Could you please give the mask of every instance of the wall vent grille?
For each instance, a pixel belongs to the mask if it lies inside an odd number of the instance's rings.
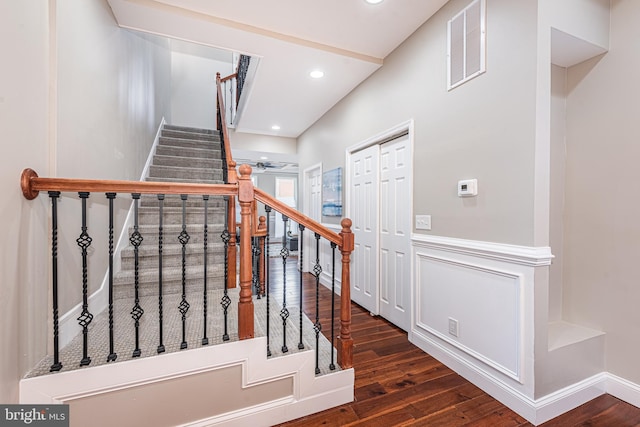
[[[474,0],[464,9],[448,21],[448,91],[485,72],[486,31],[485,26],[485,0]]]

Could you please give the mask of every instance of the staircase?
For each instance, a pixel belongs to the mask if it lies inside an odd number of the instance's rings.
[[[158,145],[146,180],[160,182],[223,183],[223,177],[220,142],[217,132],[211,130],[165,125],[162,130]],[[158,295],[159,247],[159,201],[156,195],[141,195],[139,211],[139,232],[144,238],[139,248],[139,296]],[[182,292],[182,246],[178,239],[182,229],[182,201],[179,196],[167,195],[163,203],[163,234],[162,238],[163,272],[163,294],[176,294]],[[186,276],[187,294],[202,290],[204,265],[204,202],[201,196],[191,196],[186,200],[185,221],[189,240],[186,246]],[[220,197],[211,197],[208,202],[207,231],[207,273],[209,289],[222,289],[224,285],[224,245],[220,238],[225,219],[224,200]],[[134,260],[134,248],[131,244],[121,251],[121,270],[116,276],[114,286],[114,299],[133,298],[135,269]],[[129,237],[134,231],[132,226],[129,231]]]

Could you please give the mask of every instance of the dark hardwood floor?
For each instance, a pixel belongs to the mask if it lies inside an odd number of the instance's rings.
[[[406,333],[380,317],[374,317],[358,305],[352,304],[352,333],[354,341],[355,397],[354,402],[282,424],[281,426],[489,426],[532,426],[527,421],[475,386],[409,342]],[[609,395],[605,395],[541,425],[545,427],[568,426],[590,426],[617,427],[640,426],[640,409]],[[311,320],[315,319],[315,277],[309,274],[303,274],[303,309]],[[331,292],[320,285],[320,319],[325,336],[330,337]],[[287,263],[287,299],[298,301],[297,258],[291,257]],[[283,267],[281,258],[271,258],[270,270],[274,275],[270,287],[272,293],[282,292],[281,276]],[[337,334],[338,323],[334,322]],[[339,296],[335,302],[339,307]]]

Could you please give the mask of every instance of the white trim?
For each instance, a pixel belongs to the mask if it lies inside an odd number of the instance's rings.
[[[607,392],[609,380],[607,373],[601,373],[537,399],[531,399],[505,382],[481,369],[459,355],[439,344],[429,337],[416,331],[410,331],[410,341],[505,405],[533,424],[538,425],[575,408]],[[625,388],[635,394],[632,398],[640,399],[640,386],[635,385]]]
[[[553,258],[550,247],[537,247],[521,246],[498,243],[469,240],[440,236],[417,234],[412,234],[411,238],[414,246],[439,250],[515,264],[532,267],[546,266],[550,265]]]
[[[78,326],[77,319],[82,312],[82,302],[78,304],[65,313],[60,316],[59,323],[59,347],[61,348],[70,343],[81,331]],[[125,221],[121,229],[119,238],[115,247],[113,256],[114,260],[113,266],[114,270],[114,276],[121,268],[121,252],[128,244],[128,234],[127,230],[133,225],[133,201],[132,201]],[[101,286],[89,296],[89,301],[90,311],[95,315],[106,309],[108,305],[108,288],[109,272],[107,266]],[[164,116],[162,118],[141,176],[140,181],[144,181],[148,174],[158,145],[162,129],[166,122]]]
[[[630,404],[640,408],[640,384],[636,384],[623,378],[607,372],[607,381],[606,392],[617,398],[622,400]]]
[[[517,381],[523,384],[522,367],[524,363],[523,356],[524,352],[523,329],[523,313],[524,309],[522,301],[524,281],[523,274],[511,272],[503,269],[491,268],[477,264],[463,262],[438,256],[429,255],[422,253],[415,253],[415,258],[419,258],[428,259],[447,264],[464,269],[472,269],[489,274],[501,276],[513,279],[518,282],[517,289],[517,299],[519,300],[518,311],[516,317],[513,321],[516,325],[517,334],[516,339],[517,350],[516,367],[515,371],[497,361],[456,341],[445,335],[428,325],[420,322],[421,315],[420,304],[415,304],[415,320],[413,325],[435,336],[475,358],[496,370]],[[417,285],[415,290],[417,301],[420,301],[420,287]],[[421,272],[416,272],[416,283],[420,283],[419,278]]]
[[[248,408],[185,424],[193,426],[200,426],[220,424],[244,426],[250,420],[258,425],[273,425],[353,401],[354,373],[353,368],[315,377],[315,353],[310,350],[279,357],[267,358],[265,353],[266,337],[251,339],[174,353],[121,362],[113,364],[25,379],[20,382],[20,402],[36,404],[60,403],[66,400],[98,395],[132,387],[194,375],[236,365],[242,365],[242,388],[288,378],[293,378],[292,395],[272,400],[266,397],[264,403]]]

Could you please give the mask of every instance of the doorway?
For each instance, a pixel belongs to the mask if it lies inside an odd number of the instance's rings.
[[[411,252],[412,184],[412,121],[364,142],[347,150],[347,186],[348,214],[353,222],[352,230],[355,235],[355,245],[352,268],[353,273],[351,299],[375,315],[380,315],[405,330],[409,330],[411,319]]]
[[[303,179],[304,199],[304,208],[303,212],[310,218],[321,224],[322,182],[322,164],[320,163],[304,169]],[[313,240],[314,234],[310,230],[305,230],[304,235],[304,253],[311,254],[315,252],[315,244]],[[313,265],[313,260],[311,256],[304,257],[303,269],[305,272],[312,271]]]

